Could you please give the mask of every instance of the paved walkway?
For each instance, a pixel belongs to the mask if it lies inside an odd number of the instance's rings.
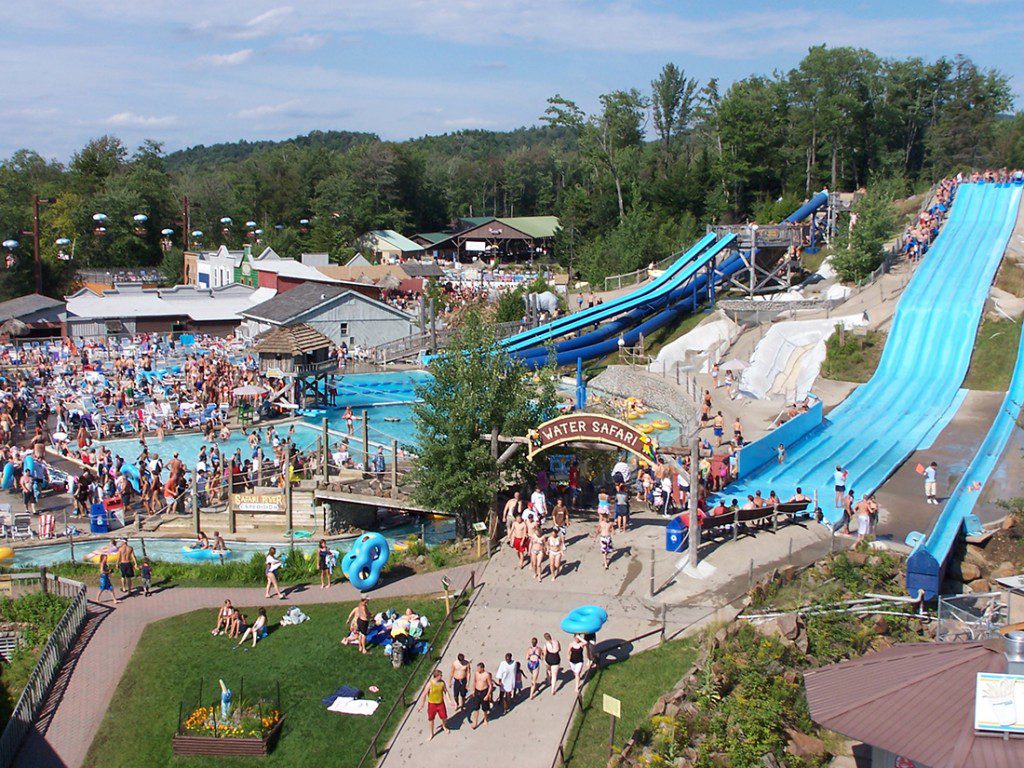
[[[604,647],[660,628],[664,609],[669,635],[725,616],[721,610],[747,590],[751,560],[756,560],[755,575],[788,561],[807,563],[827,553],[829,542],[821,525],[787,527],[774,534],[768,531],[720,547],[712,543],[701,554],[716,568],[712,576],[700,581],[677,572],[682,556],[664,551],[664,522],[648,512],[634,517],[638,527],[616,538],[617,556],[606,573],[592,534],[592,523],[582,522],[570,526],[565,572],[557,581],[536,582],[526,569],[519,570],[516,554],[505,546],[489,563],[478,599],[459,627],[439,667],[448,679],[452,662],[460,651],[475,664],[482,660],[492,673],[508,651],[525,667],[525,653],[531,638],[548,632],[562,644],[562,663],[567,669],[569,636],[558,628],[562,617],[573,607],[594,603],[606,608],[610,616],[598,639]],[[421,768],[446,768],[464,763],[481,764],[489,756],[521,768],[549,768],[572,708],[574,684],[566,668],[554,692],[545,686],[534,701],[528,700],[528,687],[507,715],[495,706],[490,723],[473,730],[462,713],[454,713],[449,723],[452,732],[429,739],[425,714],[411,709],[380,765],[390,768],[413,764]],[[658,633],[612,653],[619,659],[658,644]],[[658,593],[650,597],[651,553]]]
[[[82,636],[53,690],[35,730],[27,737],[15,763],[21,768],[76,768],[81,765],[143,630],[149,623],[201,608],[216,608],[227,598],[241,606],[267,605],[263,588],[170,588],[148,597],[135,597],[114,607],[90,603],[88,620]],[[473,570],[482,570],[482,563],[411,576],[382,586],[371,594],[375,598],[440,592],[440,578],[447,574],[454,587],[461,588]],[[272,601],[285,606],[351,601],[358,598],[359,592],[346,581],[323,591],[318,585],[290,589],[287,601]]]

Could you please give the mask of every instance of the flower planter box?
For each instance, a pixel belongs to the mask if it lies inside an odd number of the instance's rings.
[[[283,726],[284,716],[282,716],[263,738],[253,737],[222,737],[176,734],[172,738],[172,753],[180,756],[266,756],[273,747]]]

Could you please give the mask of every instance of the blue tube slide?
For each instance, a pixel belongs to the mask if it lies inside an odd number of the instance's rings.
[[[696,291],[696,300],[698,304],[708,299],[708,284],[707,275],[702,273],[694,278],[691,287],[686,290],[681,300],[669,304],[667,308],[638,325],[621,334],[625,345],[631,346],[637,343],[641,335],[646,336],[686,315],[692,310],[693,304],[692,291]],[[577,360],[590,360],[603,357],[618,350],[618,336],[608,339],[582,348],[578,348],[556,354],[556,362],[558,366],[575,364]],[[745,268],[743,260],[737,255],[729,259],[716,270],[716,282],[720,283],[733,274]],[[535,369],[548,365],[549,359],[545,354],[526,358],[522,362],[526,369]]]
[[[661,296],[677,287],[680,282],[679,276],[699,255],[713,244],[717,238],[713,233],[708,233],[692,247],[680,256],[663,274],[647,285],[637,290],[608,302],[552,321],[539,327],[521,332],[502,341],[501,345],[509,351],[514,351],[574,332],[587,326],[633,308],[647,300]]]
[[[938,594],[952,553],[965,521],[972,512],[980,496],[980,487],[986,483],[1005,449],[1020,414],[1024,395],[1024,334],[1022,334],[1015,366],[1009,388],[998,412],[984,440],[949,498],[926,539],[915,548],[908,559],[906,581],[908,594],[916,596],[919,590],[924,590],[925,599],[932,599]],[[977,483],[976,490],[970,490]]]
[[[668,293],[650,298],[625,315],[612,323],[599,326],[593,331],[580,337],[567,340],[556,345],[556,349],[558,353],[588,346],[635,325],[657,310],[679,301],[685,296],[690,296],[692,305],[692,291],[688,286],[692,279],[735,240],[735,236],[730,234],[720,240],[710,249],[703,253],[675,277],[671,285],[676,286]],[[507,350],[511,356],[525,359],[538,356],[547,357],[548,353],[546,346],[535,346],[528,349]]]
[[[787,448],[788,458],[783,465],[770,465],[723,490],[722,496],[741,498],[758,490],[774,490],[784,498],[799,486],[809,495],[815,492],[826,516],[835,521],[842,513],[834,507],[833,469],[840,464],[848,473],[846,488],[860,494],[875,491],[921,442],[956,397],[969,365],[982,309],[1014,223],[1021,196],[1020,188],[991,184],[967,184],[960,187],[949,220],[903,293],[876,373],[830,413],[821,426]]]
[[[829,194],[827,190],[823,190],[811,198],[793,213],[784,219],[782,223],[796,223],[801,221],[827,203],[829,198]]]

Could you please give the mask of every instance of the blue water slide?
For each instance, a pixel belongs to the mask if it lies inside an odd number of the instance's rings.
[[[672,282],[664,286],[659,294],[650,296],[629,312],[612,322],[601,325],[587,334],[558,343],[555,348],[557,354],[590,347],[613,336],[616,342],[620,333],[641,323],[644,318],[661,309],[671,306],[689,298],[686,309],[694,309],[699,302],[693,300],[695,279],[716,258],[734,242],[735,236],[731,234],[717,241],[713,247],[705,251],[676,275]],[[538,357],[545,361],[549,354],[547,346],[535,346],[527,349],[509,350],[510,356],[526,360]]]
[[[1021,195],[1021,188],[992,184],[969,184],[960,186],[949,219],[901,297],[878,368],[870,380],[829,413],[822,426],[787,448],[788,458],[783,465],[771,465],[723,490],[723,495],[740,498],[757,490],[775,490],[784,498],[800,485],[805,493],[816,492],[826,516],[834,520],[842,514],[833,507],[833,470],[838,464],[849,472],[846,487],[860,494],[875,491],[917,446],[954,400],[968,368],[980,318],[989,289],[1015,221]]]
[[[908,558],[906,583],[908,593],[915,596],[923,589],[926,600],[938,595],[952,552],[967,518],[972,512],[980,496],[980,490],[991,475],[1010,438],[1024,403],[1024,335],[1022,333],[1015,366],[1009,388],[998,412],[984,440],[949,498],[926,539],[917,546]]]
[[[696,276],[678,301],[669,303],[666,308],[641,323],[620,334],[626,346],[632,346],[638,342],[641,335],[647,336],[665,326],[675,322],[692,311],[694,304],[693,291],[696,295],[696,303],[699,304],[709,297],[707,273],[703,273]],[[560,366],[573,364],[578,360],[586,361],[607,356],[617,350],[619,335],[584,347],[556,353],[556,363]],[[740,256],[728,257],[715,271],[715,283],[721,283],[733,274],[747,267]],[[526,358],[522,361],[525,368],[532,369],[542,367],[549,363],[549,357],[545,354]]]
[[[783,220],[784,223],[798,223],[816,211],[828,202],[829,193],[824,190],[815,195],[790,215]]]
[[[503,340],[500,344],[509,352],[543,343],[550,339],[573,333],[582,328],[630,309],[649,299],[663,295],[678,285],[680,274],[703,252],[713,244],[717,238],[713,233],[708,233],[677,259],[655,280],[639,289],[600,305],[557,319],[533,329],[526,330]]]

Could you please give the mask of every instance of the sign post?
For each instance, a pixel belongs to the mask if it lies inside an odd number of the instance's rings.
[[[446,609],[446,616],[451,614],[450,595],[450,589],[451,583],[449,578],[445,576],[441,581],[444,594],[444,598]]]
[[[614,743],[616,720],[621,717],[621,700],[617,699],[606,694],[603,694],[602,709],[610,715],[609,748],[609,759],[614,753]]]
[[[478,559],[481,555],[481,535],[487,532],[488,527],[486,522],[479,521],[472,524],[473,529],[476,534],[477,555]]]
[[[630,452],[653,464],[656,460],[657,445],[651,437],[623,421],[603,414],[583,413],[574,413],[557,417],[542,424],[530,432],[528,439],[528,457],[532,458],[542,452],[558,445],[574,442],[595,442],[614,446]]]
[[[691,568],[696,568],[698,561],[698,551],[700,544],[700,529],[697,500],[699,493],[700,476],[699,465],[699,443],[698,438],[694,437],[691,442],[691,451],[689,476],[689,500],[688,545],[688,563]]]

